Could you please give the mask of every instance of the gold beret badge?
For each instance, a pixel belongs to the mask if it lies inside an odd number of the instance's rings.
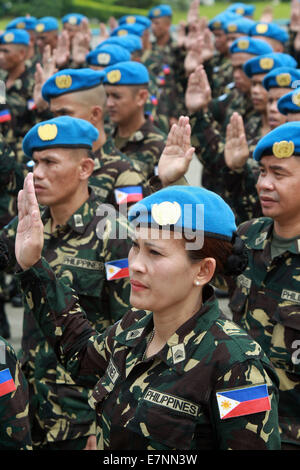
[[[284,141],[276,142],[274,143],[272,149],[274,156],[281,159],[282,158],[287,158],[293,155],[295,147],[294,148],[294,144],[292,141],[288,141],[282,140]]]
[[[39,126],[37,131],[38,133],[38,135],[42,141],[48,141],[53,140],[56,138],[58,131],[56,124],[44,124],[46,125],[41,125]]]
[[[181,215],[181,206],[176,202],[165,201],[159,204],[154,204],[151,211],[151,215],[156,223],[161,226],[175,224],[179,219]]]

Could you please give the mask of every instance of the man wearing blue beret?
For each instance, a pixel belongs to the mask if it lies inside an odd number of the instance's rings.
[[[300,81],[298,77],[298,87],[294,90],[291,91],[280,98],[278,102],[278,108],[280,112],[285,116],[288,122],[295,121],[300,121]]]
[[[164,147],[165,134],[160,131],[145,115],[145,107],[148,97],[149,75],[147,68],[143,64],[133,61],[124,62],[108,67],[104,70],[105,74],[103,82],[107,96],[107,110],[110,120],[113,125],[112,130],[112,134],[114,142],[117,148],[124,153],[132,160],[137,162],[147,180],[155,174],[155,170],[160,156]]]
[[[67,31],[69,38],[69,39],[71,43],[74,37],[75,37],[76,33],[78,33],[83,22],[87,22],[88,24],[88,18],[84,15],[77,13],[70,13],[65,15],[64,15],[62,19],[61,19],[63,30]]]
[[[35,115],[31,108],[31,104],[33,96],[34,82],[34,78],[30,70],[26,67],[26,63],[30,38],[28,32],[24,29],[9,29],[0,35],[0,78],[5,84],[5,95],[2,99],[1,108],[1,124],[2,122],[1,130],[3,135],[7,142],[16,153],[20,162],[23,154],[21,146],[22,140],[27,131],[31,128],[35,121]]]
[[[300,338],[299,333],[300,297],[299,266],[300,244],[300,202],[299,195],[300,173],[300,122],[290,122],[281,125],[271,131],[258,142],[253,155],[260,168],[257,184],[257,191],[261,206],[263,217],[246,222],[239,227],[238,233],[244,240],[248,249],[248,267],[236,280],[236,285],[231,296],[230,307],[233,313],[233,319],[245,328],[248,332],[261,346],[273,364],[280,380],[279,391],[279,425],[283,450],[288,449],[300,450],[299,435],[300,430],[299,407],[299,350]]]
[[[42,55],[46,45],[49,45],[52,51],[57,47],[59,30],[59,24],[55,17],[44,17],[43,18],[37,19],[35,27],[36,37],[36,43],[40,54]]]
[[[111,323],[121,317],[128,307],[129,285],[125,275],[111,280],[106,276],[105,263],[111,261],[126,260],[129,247],[127,238],[116,240],[116,233],[119,233],[120,223],[127,225],[127,219],[120,214],[112,211],[109,205],[99,205],[100,200],[89,186],[89,179],[94,169],[95,162],[90,152],[100,133],[93,125],[85,120],[66,116],[61,116],[35,125],[25,136],[23,142],[23,150],[27,157],[34,160],[33,175],[36,195],[43,210],[42,219],[44,226],[44,249],[43,253],[61,280],[74,288],[89,312],[89,319],[100,332]],[[23,365],[30,388],[31,429],[34,449],[78,450],[86,447],[89,436],[94,436],[94,413],[88,403],[89,389],[74,381],[61,365],[57,363],[54,352],[41,333],[32,322],[30,308],[25,313],[22,339]],[[17,222],[16,218],[1,232],[1,238],[10,249],[14,244]],[[102,222],[109,211],[109,215],[105,226]]]
[[[270,44],[275,52],[284,52],[286,44],[288,40],[288,33],[282,28],[275,23],[258,22],[253,25],[249,33],[251,37],[263,39]]]
[[[35,66],[39,59],[40,60],[39,56],[36,50],[36,34],[35,32],[36,18],[31,16],[21,17],[16,18],[6,25],[5,29],[7,31],[11,29],[23,29],[28,32],[30,37],[30,41],[28,47],[28,51],[26,63],[27,68],[31,69],[33,74],[35,71]]]

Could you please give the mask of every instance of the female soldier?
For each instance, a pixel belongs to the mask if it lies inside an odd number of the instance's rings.
[[[154,449],[160,450],[189,449],[280,449],[277,408],[277,377],[258,344],[241,329],[221,313],[210,282],[215,273],[236,273],[244,269],[245,261],[243,246],[235,234],[236,228],[232,211],[218,195],[199,187],[169,186],[145,198],[130,209],[129,218],[135,226],[135,236],[129,254],[129,267],[132,309],[117,323],[100,335],[91,328],[73,290],[56,279],[49,265],[41,256],[42,230],[31,175],[28,176],[19,198],[19,231],[16,242],[16,256],[23,271],[19,275],[27,301],[41,327],[60,359],[77,380],[95,385],[90,404],[96,409],[98,430],[97,443],[99,449],[121,450]]]

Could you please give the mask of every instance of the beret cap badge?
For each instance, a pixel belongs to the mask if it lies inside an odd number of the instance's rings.
[[[67,89],[71,87],[72,83],[72,77],[69,75],[58,75],[55,79],[55,83],[58,89]]]
[[[166,201],[159,204],[154,204],[152,207],[151,213],[154,220],[158,225],[162,226],[175,224],[179,219],[181,215],[181,206],[176,202],[172,202]]]
[[[245,39],[242,39],[238,41],[238,47],[241,49],[247,49],[249,46],[249,41]]]
[[[292,81],[291,75],[288,73],[281,73],[277,76],[276,77],[276,82],[279,86],[284,87],[286,86],[287,88],[291,83],[291,79]]]
[[[107,75],[107,79],[109,83],[115,83],[119,82],[121,78],[121,74],[120,70],[111,70]]]
[[[102,52],[97,55],[97,60],[98,64],[102,64],[105,65],[109,64],[111,58],[110,54]]]
[[[14,41],[14,37],[15,37],[13,33],[8,33],[4,35],[4,40],[6,43],[10,43],[10,42]]]
[[[293,104],[294,104],[299,107],[300,107],[300,92],[293,94],[292,99]]]
[[[56,124],[46,124],[38,127],[38,135],[42,141],[48,141],[53,140],[56,138],[58,131]]]
[[[268,29],[268,25],[266,24],[260,24],[256,25],[256,32],[262,34],[264,34]]]
[[[295,147],[293,142],[291,141],[287,142],[289,141],[282,140],[284,141],[276,142],[274,143],[272,149],[274,156],[281,159],[282,158],[287,158],[293,155]]]
[[[35,28],[36,31],[39,32],[43,32],[45,28],[45,25],[42,23],[38,23]]]
[[[274,60],[271,58],[262,58],[259,63],[262,70],[267,70],[271,69],[274,65]]]

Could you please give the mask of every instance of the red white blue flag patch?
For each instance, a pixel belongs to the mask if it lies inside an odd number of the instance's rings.
[[[1,371],[0,372],[0,397],[5,395],[16,390],[16,387],[12,377],[9,369],[8,368]]]
[[[266,411],[271,409],[270,400],[266,383],[261,385],[250,386],[232,390],[225,390],[221,392],[217,392],[216,395],[221,419],[224,419],[246,415]]]
[[[128,260],[127,258],[123,258],[125,259],[116,260],[108,262],[105,263],[106,273],[107,280],[114,280],[129,277],[129,273]]]
[[[114,190],[115,194],[116,202],[119,204],[136,202],[142,199],[143,199],[142,187],[140,186],[127,186],[129,187],[124,187],[116,189]]]
[[[0,111],[0,123],[2,123],[6,122],[11,121],[12,118],[11,115],[10,111],[7,109],[3,109],[5,110]]]

